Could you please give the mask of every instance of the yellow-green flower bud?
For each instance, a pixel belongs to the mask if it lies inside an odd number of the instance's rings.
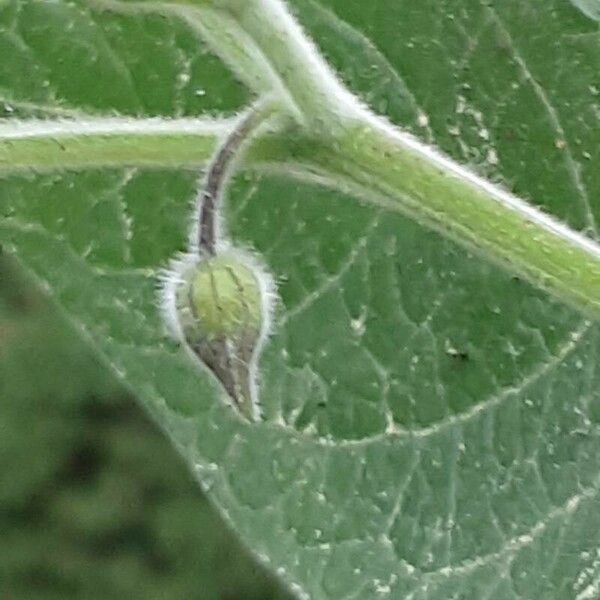
[[[190,342],[205,339],[216,339],[224,336],[229,338],[234,337],[245,336],[253,332],[256,336],[261,329],[262,311],[260,284],[251,267],[245,264],[237,257],[228,254],[207,258],[183,275],[183,284],[179,287],[177,295],[177,305],[181,315],[188,313],[183,324],[186,337]]]
[[[255,386],[256,354],[267,325],[268,309],[267,287],[264,280],[267,276],[242,254],[231,252],[199,259],[197,263],[187,265],[177,276],[175,292],[175,305],[178,323],[188,346],[217,376],[241,413],[250,419],[255,419]]]

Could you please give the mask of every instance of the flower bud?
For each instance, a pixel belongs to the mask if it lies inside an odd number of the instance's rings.
[[[175,295],[175,306],[180,327],[186,342],[190,348],[216,375],[242,414],[251,420],[255,418],[255,395],[254,368],[263,332],[266,328],[266,286],[261,284],[261,278],[266,276],[240,254],[227,252],[222,254],[199,259],[197,263],[188,266],[179,274]]]

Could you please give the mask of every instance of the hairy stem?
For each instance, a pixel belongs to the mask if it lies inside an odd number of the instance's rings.
[[[41,171],[54,169],[123,166],[148,166],[197,168],[197,164],[205,162],[210,158],[219,140],[231,128],[233,121],[225,119],[220,120],[204,119],[155,119],[93,118],[83,120],[68,120],[52,121],[48,120],[6,121],[0,124],[0,174],[29,170]]]
[[[410,138],[373,126],[365,126],[349,132],[332,151],[331,145],[324,148],[323,161],[337,177],[346,178],[375,194],[374,198],[388,198],[394,208],[523,276],[535,285],[566,301],[594,318],[600,318],[600,246],[590,238],[578,233],[505,191],[487,182]]]
[[[225,137],[234,125],[235,118],[212,119],[208,118],[164,119],[89,118],[81,120],[52,120],[0,121],[0,176],[23,172],[42,172],[60,169],[74,169],[112,167],[182,168],[194,170],[211,159],[221,139]],[[273,131],[266,136],[256,139],[245,154],[246,163],[256,168],[260,165],[278,165],[285,162],[288,150],[284,133]]]
[[[345,179],[371,193],[373,198],[388,198],[387,206],[401,211],[463,244],[520,273],[533,283],[595,317],[600,317],[600,247],[592,240],[571,230],[505,191],[493,185],[394,128],[362,106],[340,82],[280,0],[211,0],[213,6],[231,15],[269,62],[271,68],[301,114],[304,127],[321,145],[320,159],[312,149],[311,161],[335,179]]]
[[[241,147],[263,122],[276,110],[277,106],[271,98],[260,99],[260,100],[243,114],[239,120],[232,128],[213,156],[208,167],[205,179],[200,188],[199,234],[198,245],[200,253],[214,256],[217,239],[216,222],[217,209],[235,162],[239,157]]]
[[[251,57],[259,56],[265,78],[252,77],[247,81],[262,92],[269,81],[288,113],[299,123],[300,129],[273,133],[253,139],[244,158],[245,166],[275,168],[293,175],[318,180],[410,216],[526,277],[529,281],[596,318],[600,318],[600,247],[592,240],[576,232],[399,131],[359,104],[337,79],[280,0],[174,0],[165,4],[144,3],[144,10],[169,10],[196,26],[205,16],[213,26],[208,41],[229,63],[240,59],[243,71]],[[42,123],[10,133],[10,125],[0,126],[0,170],[117,165],[192,166],[211,157],[224,124],[204,120],[170,121],[168,126],[152,121],[107,121],[94,127],[81,127],[79,122],[62,122],[56,127]],[[236,34],[242,31],[244,48]]]

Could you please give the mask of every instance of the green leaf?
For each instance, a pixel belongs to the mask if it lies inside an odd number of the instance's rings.
[[[202,600],[243,598],[247,600],[276,600],[290,597],[279,590],[241,547],[233,532],[227,530],[179,457],[169,450],[171,444],[99,363],[68,328],[61,328],[53,309],[25,282],[5,255],[0,256],[0,453],[7,468],[0,471],[0,507],[2,594],[4,598],[30,600],[177,598],[195,598],[202,589]]]
[[[263,422],[246,424],[227,406],[220,385],[167,337],[156,302],[156,275],[174,253],[184,249],[196,177],[179,171],[108,170],[7,177],[0,189],[0,239],[51,294],[86,340],[136,394],[193,468],[198,479],[244,541],[300,595],[317,600],[355,598],[470,599],[595,598],[600,592],[600,398],[597,392],[598,328],[517,278],[399,215],[359,204],[354,198],[277,176],[237,178],[230,195],[224,222],[236,242],[256,250],[278,281],[280,301],[273,332],[260,362]],[[292,9],[346,83],[376,111],[575,227],[596,235],[600,173],[590,160],[598,145],[598,25],[586,12],[560,0],[516,0],[490,5],[469,0],[448,2],[293,0]],[[0,4],[0,52],[12,58],[0,66],[4,112],[22,116],[65,110],[132,115],[194,116],[203,111],[231,112],[248,101],[247,93],[205,49],[188,26],[174,18],[149,14],[125,15],[84,5],[27,1]]]

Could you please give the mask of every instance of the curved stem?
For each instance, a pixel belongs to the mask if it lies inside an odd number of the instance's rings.
[[[340,82],[281,0],[209,0],[211,5],[232,16],[264,56],[301,114],[305,131],[320,147],[320,160],[313,151],[312,163],[371,192],[373,197],[393,199],[387,205],[407,214],[447,236],[522,274],[531,282],[596,317],[600,317],[600,246],[590,239],[573,231],[507,192],[497,187],[396,129],[361,105]]]
[[[199,191],[200,199],[199,221],[198,226],[198,247],[201,254],[214,255],[217,239],[216,223],[217,211],[223,195],[225,186],[233,169],[234,163],[239,156],[241,147],[263,122],[270,115],[274,112],[276,105],[271,99],[259,101],[244,113],[217,150],[208,167],[205,180]]]
[[[188,15],[195,13],[199,15],[208,8],[245,33],[248,52],[259,53],[278,89],[283,88],[301,115],[304,131],[301,137],[290,141],[293,147],[291,152],[284,143],[281,161],[301,163],[308,171],[319,172],[335,184],[360,189],[361,194],[394,210],[399,210],[446,235],[525,276],[532,282],[596,317],[600,316],[600,247],[593,241],[550,218],[523,201],[486,181],[394,128],[362,106],[340,82],[297,23],[281,0],[169,0],[161,6],[184,8]],[[209,41],[217,52],[228,52],[233,38],[225,32]]]
[[[339,82],[334,72],[318,51],[312,41],[306,36],[297,22],[280,0],[211,0],[211,4],[225,14],[231,15],[237,24],[246,34],[268,62],[270,69],[279,80],[280,87],[285,90],[298,110],[302,122],[310,129],[317,132],[323,137],[336,130],[339,120],[345,121],[350,117],[361,115],[364,111],[351,92]]]

